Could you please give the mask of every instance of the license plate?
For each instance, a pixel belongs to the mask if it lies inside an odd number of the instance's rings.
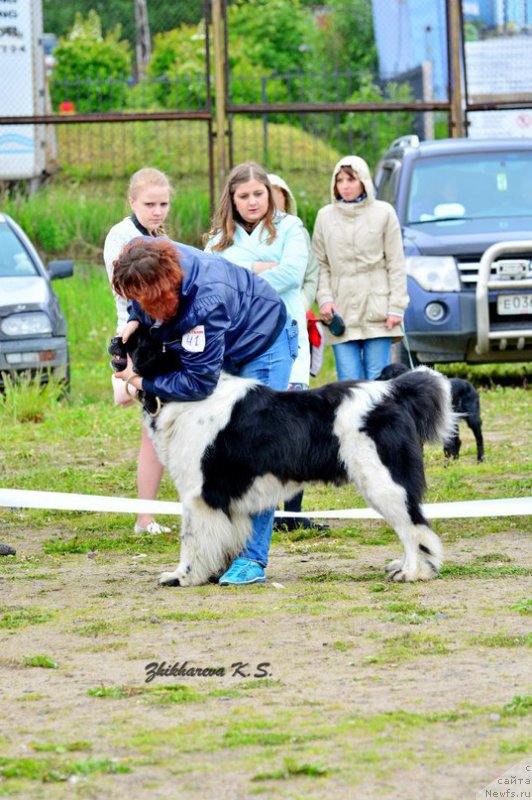
[[[498,315],[523,315],[532,314],[532,294],[507,294],[503,295],[499,295],[497,299],[497,311]]]

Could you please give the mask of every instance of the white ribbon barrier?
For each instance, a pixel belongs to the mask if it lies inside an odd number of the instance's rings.
[[[87,511],[136,514],[140,513],[153,514],[182,515],[182,503],[166,501],[156,501],[54,492],[46,492],[9,489],[0,489],[0,507],[41,509],[71,511]],[[427,504],[423,506],[423,511],[427,519],[442,519],[519,516],[532,514],[532,497],[522,497]],[[275,516],[292,517],[309,517],[317,519],[379,519],[383,517],[371,508],[351,508],[353,509],[296,512],[278,511]]]

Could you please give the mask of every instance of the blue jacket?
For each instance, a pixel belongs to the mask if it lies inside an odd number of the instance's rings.
[[[265,352],[277,337],[286,323],[286,309],[277,292],[258,276],[240,268],[223,258],[173,241],[185,276],[179,291],[179,305],[176,315],[170,320],[159,325],[134,300],[128,303],[129,319],[135,319],[150,329],[150,333],[163,350],[176,352],[176,362],[183,365],[174,372],[162,375],[153,380],[143,379],[143,389],[165,400],[193,401],[203,399],[212,393],[216,386],[222,369],[235,374],[245,364]]]
[[[290,380],[297,383],[309,383],[310,357],[306,318],[306,310],[301,291],[309,258],[309,238],[299,217],[277,211],[273,219],[276,235],[272,243],[268,244],[268,233],[262,220],[249,234],[240,224],[236,225],[233,244],[223,251],[213,251],[242,267],[251,270],[253,262],[266,261],[277,262],[278,266],[260,273],[260,277],[278,292],[286,307],[289,319],[297,320],[299,332],[299,354],[293,368]],[[212,248],[221,236],[217,234],[207,242],[206,250],[213,252]]]

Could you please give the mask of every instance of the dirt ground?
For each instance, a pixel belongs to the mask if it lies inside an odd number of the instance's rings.
[[[446,542],[445,523],[434,524],[445,540],[447,570],[440,579],[425,584],[393,585],[384,580],[383,564],[398,553],[398,543],[364,544],[332,537],[298,541],[281,540],[273,546],[268,584],[240,589],[209,586],[186,589],[157,587],[157,575],[177,560],[168,551],[130,552],[44,554],[42,545],[58,531],[25,528],[23,512],[9,528],[9,543],[17,547],[17,558],[3,558],[0,563],[3,622],[0,629],[1,708],[0,797],[64,798],[267,798],[411,798],[437,800],[470,798],[512,766],[530,755],[524,700],[530,678],[530,660],[526,649],[529,540],[523,527],[486,532],[461,540],[458,523]],[[146,683],[146,665],[163,663],[181,674],[162,675]],[[218,670],[216,675],[182,674],[191,669]]]

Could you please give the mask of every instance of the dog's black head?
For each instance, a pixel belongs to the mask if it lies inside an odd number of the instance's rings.
[[[135,371],[140,375],[148,379],[153,379],[160,375],[181,369],[181,362],[175,351],[164,351],[159,343],[154,340],[146,327],[140,326],[130,337],[125,344],[120,336],[111,339],[107,352],[112,356],[111,367],[116,371],[122,371],[127,366],[127,354],[131,357]],[[141,391],[139,395],[147,411],[153,412],[157,405],[155,396]]]
[[[390,380],[399,376],[409,371],[407,366],[403,364],[399,363],[391,363],[384,367],[381,372],[377,378],[377,380]]]

